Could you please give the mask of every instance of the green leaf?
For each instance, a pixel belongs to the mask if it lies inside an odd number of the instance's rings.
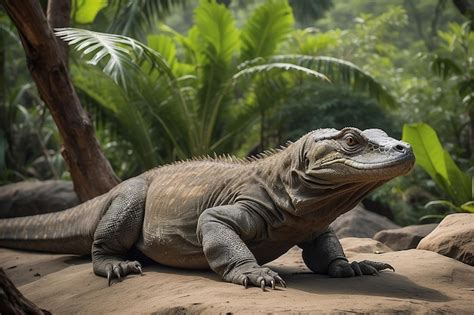
[[[446,200],[435,200],[429,202],[424,206],[425,208],[436,207],[441,207],[445,208],[449,210],[454,210],[454,212],[459,212],[457,207],[450,201]]]
[[[445,164],[447,169],[449,188],[449,193],[453,198],[457,205],[461,204],[470,200],[472,200],[472,180],[467,174],[460,170],[446,150],[444,150],[444,154]]]
[[[146,63],[149,70],[156,70],[160,73],[164,74],[172,81],[176,80],[166,59],[157,52],[140,42],[125,36],[89,31],[89,30],[69,28],[56,29],[56,35],[73,46],[82,53],[82,57],[90,57],[88,63],[97,66],[101,66],[104,72],[116,82],[126,88],[135,82],[134,76],[143,74],[143,67]]]
[[[224,86],[230,75],[229,71],[234,53],[238,50],[239,44],[239,32],[235,25],[235,21],[230,12],[224,4],[219,4],[214,0],[201,0],[198,7],[194,11],[195,26],[188,32],[189,41],[196,52],[196,61],[200,72],[198,76],[199,80],[198,105],[199,124],[201,133],[198,137],[201,143],[201,152],[205,153],[209,148],[215,125],[225,99],[225,95]]]
[[[134,147],[134,152],[139,158],[146,168],[151,168],[156,166],[158,162],[153,143],[149,133],[150,126],[143,114],[143,110],[137,108],[134,101],[129,99],[120,87],[98,70],[90,67],[73,67],[74,81],[76,87],[93,99],[113,116],[120,125],[119,131],[130,143]]]
[[[446,179],[448,178],[446,166],[444,162],[444,151],[435,131],[427,124],[422,123],[420,124],[405,124],[403,128],[403,140],[411,144],[416,158],[416,163],[419,164],[436,182],[436,174],[439,174],[442,178]],[[437,183],[441,186],[443,184]]]
[[[113,2],[115,11],[112,22],[107,31],[113,33],[131,36],[140,40],[145,39],[147,33],[155,27],[158,20],[168,14],[169,14],[173,7],[181,5],[185,3],[185,0],[119,0]]]
[[[474,201],[470,201],[465,203],[460,206],[462,210],[465,210],[463,211],[474,213]]]
[[[382,84],[377,82],[375,78],[351,62],[336,58],[324,56],[314,56],[293,54],[289,55],[279,55],[269,58],[268,62],[283,62],[292,63],[324,73],[333,83],[348,85],[355,91],[367,93],[376,99],[383,106],[390,109],[394,109],[398,108],[398,103]]]
[[[273,54],[280,43],[287,38],[293,29],[294,20],[291,8],[286,0],[271,0],[257,8],[250,18],[247,21],[242,30],[241,37],[242,42],[241,55],[241,60],[247,60],[259,57],[267,57]]]
[[[100,11],[108,5],[108,0],[73,0],[71,14],[73,19],[76,23],[83,24],[88,24],[93,22]]]
[[[403,128],[403,140],[411,144],[416,158],[416,163],[422,167],[426,171],[439,187],[447,193],[455,204],[458,205],[471,199],[472,185],[471,179],[459,169],[446,150],[444,150],[435,131],[427,124],[421,123],[419,124],[405,124]]]
[[[176,60],[176,47],[173,40],[169,37],[164,35],[149,35],[147,38],[148,46],[162,55],[173,70]]]
[[[329,82],[331,81],[323,74],[319,72],[297,65],[289,63],[269,63],[267,64],[252,66],[244,69],[236,73],[233,77],[234,82],[244,79],[250,79],[256,75],[261,74],[267,74],[271,72],[277,71],[284,72],[292,72],[299,73],[321,80]]]
[[[446,79],[453,75],[460,75],[464,72],[463,71],[459,65],[453,59],[436,56],[432,62],[431,63],[431,68],[434,73],[444,79]]]
[[[201,0],[199,5],[195,10],[194,14],[196,27],[203,42],[198,45],[202,47],[202,52],[213,62],[221,62],[225,64],[229,63],[234,53],[238,49],[239,43],[239,32],[235,25],[235,21],[230,12],[224,4],[219,4],[214,0]]]

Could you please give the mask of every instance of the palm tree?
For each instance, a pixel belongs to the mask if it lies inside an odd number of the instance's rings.
[[[57,35],[81,52],[84,60],[102,70],[103,74],[89,66],[73,65],[74,80],[77,87],[92,98],[112,115],[132,144],[144,167],[151,167],[160,162],[187,158],[197,155],[235,151],[246,135],[250,126],[262,119],[266,112],[278,105],[278,99],[302,80],[310,79],[347,84],[358,90],[367,92],[387,106],[395,106],[395,102],[387,91],[369,75],[351,63],[336,58],[299,55],[277,55],[278,48],[292,32],[294,22],[291,8],[285,0],[269,1],[257,8],[241,29],[236,27],[234,18],[226,7],[213,1],[202,0],[194,12],[194,25],[185,37],[163,25],[160,34],[147,36],[147,45],[125,36],[108,34],[79,29],[60,29]]]

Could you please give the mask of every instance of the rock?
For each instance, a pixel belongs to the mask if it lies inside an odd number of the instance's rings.
[[[79,201],[73,187],[72,182],[57,180],[50,180],[46,181],[26,181],[5,185],[0,187],[0,218],[4,218],[24,216],[53,212],[63,210],[79,204]]]
[[[5,271],[23,294],[42,308],[50,310],[53,314],[96,313],[171,313],[302,313],[331,314],[357,313],[382,314],[402,313],[431,314],[472,314],[474,303],[472,288],[474,283],[474,268],[430,251],[414,250],[391,252],[380,254],[356,254],[350,258],[359,261],[366,259],[385,262],[394,266],[396,272],[384,271],[378,276],[368,276],[336,279],[310,273],[301,260],[301,250],[293,249],[269,265],[287,281],[288,288],[264,292],[254,287],[246,290],[241,286],[224,282],[213,272],[169,268],[155,264],[144,267],[144,276],[133,275],[120,282],[114,282],[111,287],[107,286],[106,280],[93,274],[90,259],[65,255],[52,255],[0,249],[0,265],[5,267],[18,266]],[[33,277],[38,271],[43,277]],[[28,271],[33,265],[34,271]]]
[[[337,218],[331,225],[339,238],[352,237],[372,238],[377,232],[382,230],[399,228],[400,227],[385,217],[366,210],[362,206],[358,205],[358,206]]]
[[[376,233],[373,238],[378,241],[379,241],[390,247],[391,249],[396,250],[415,249],[420,241],[435,229],[438,224],[426,224],[422,225],[416,225],[408,226],[397,229],[383,230]]]
[[[385,245],[373,239],[367,238],[347,237],[349,238],[344,238],[340,240],[345,252],[346,256],[350,257],[356,254],[361,253],[380,254],[393,251],[392,249]]]
[[[434,230],[419,243],[417,249],[429,250],[456,259],[469,265],[474,266],[474,214],[462,213],[447,215]]]

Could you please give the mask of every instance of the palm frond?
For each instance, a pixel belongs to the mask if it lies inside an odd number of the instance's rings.
[[[70,28],[56,29],[56,35],[73,46],[78,51],[82,53],[82,57],[90,57],[88,63],[102,68],[104,73],[111,77],[115,82],[126,88],[132,83],[134,75],[139,75],[143,70],[144,64],[148,64],[149,71],[156,70],[160,73],[164,74],[172,81],[175,79],[171,69],[166,59],[157,52],[140,42],[125,36],[89,31],[89,30]]]
[[[235,24],[235,21],[229,9],[222,4],[218,4],[215,0],[201,0],[199,5],[194,12],[195,25],[188,33],[189,42],[196,53],[196,58],[199,68],[198,76],[200,80],[198,96],[199,101],[197,110],[199,117],[198,123],[202,134],[199,135],[200,145],[202,149],[202,153],[207,153],[217,117],[225,100],[224,83],[229,79],[233,55],[237,52],[239,45],[239,32]]]
[[[372,76],[351,62],[336,58],[323,56],[295,55],[279,55],[270,58],[268,62],[286,62],[296,64],[306,68],[313,69],[325,74],[331,81],[331,82],[350,86],[354,91],[367,93],[372,97],[373,97],[383,106],[393,109],[398,107],[398,103],[394,98],[387,90],[384,85],[379,82]]]
[[[239,42],[239,32],[235,25],[235,21],[230,11],[223,4],[219,4],[214,0],[201,0],[199,5],[196,9],[194,14],[196,28],[199,33],[199,39],[204,41],[196,44],[200,47],[202,47],[202,51],[211,62],[216,63],[229,63],[233,55],[238,48]]]
[[[293,25],[294,21],[292,11],[287,1],[281,0],[269,1],[257,8],[251,17],[247,21],[243,28],[241,35],[242,44],[241,53],[242,60],[247,60],[259,57],[267,57],[273,54],[278,45],[290,34],[293,29]]]
[[[148,47],[160,53],[165,59],[172,69],[174,68],[176,61],[176,56],[177,50],[173,40],[169,36],[161,35],[148,35],[147,38]]]
[[[297,65],[291,63],[277,62],[273,62],[275,63],[270,63],[248,67],[236,73],[232,78],[234,82],[242,80],[248,80],[259,74],[268,74],[277,71],[285,73],[289,72],[300,73],[310,77],[325,81],[330,82],[327,76],[319,72],[303,66]]]
[[[431,63],[431,68],[434,73],[444,79],[446,79],[452,75],[459,75],[463,73],[463,71],[460,66],[456,63],[456,61],[450,58],[435,56]]]
[[[150,123],[143,114],[145,112],[137,108],[136,101],[128,98],[121,88],[98,70],[91,67],[83,67],[73,66],[72,71],[74,75],[74,82],[76,87],[91,98],[112,116],[113,120],[108,119],[108,122],[114,121],[119,124],[118,128],[114,128],[119,131],[124,138],[127,139],[134,149],[134,153],[138,156],[140,161],[146,169],[156,166],[158,162],[155,147],[150,136]]]
[[[113,21],[108,30],[110,32],[134,37],[138,39],[143,40],[145,36],[155,25],[158,20],[170,12],[172,8],[184,4],[186,0],[118,0],[115,6],[115,12],[112,21]]]

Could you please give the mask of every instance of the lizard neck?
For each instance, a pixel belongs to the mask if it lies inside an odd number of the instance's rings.
[[[279,209],[295,216],[311,218],[316,216],[328,221],[328,225],[336,218],[354,207],[371,191],[385,182],[337,183],[326,181],[317,182],[309,186],[306,182],[299,178],[304,175],[304,141],[299,141],[292,144],[284,150],[259,161],[257,163],[258,174],[274,204]]]

